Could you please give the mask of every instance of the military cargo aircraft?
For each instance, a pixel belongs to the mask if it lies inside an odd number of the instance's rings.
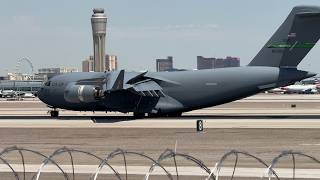
[[[297,69],[297,66],[301,61],[314,46],[318,40],[320,35],[320,7],[312,6],[298,6],[293,8],[291,12],[283,23],[270,39],[248,65],[244,67],[238,67],[203,70],[168,72],[125,72],[124,70],[112,72],[105,72],[73,73],[56,76],[45,83],[38,93],[39,98],[50,107],[52,107],[51,116],[58,117],[58,109],[65,109],[79,111],[117,111],[125,113],[132,111],[135,117],[152,116],[180,116],[184,112],[207,107],[223,104],[275,88],[289,85],[306,78],[316,75],[313,73]]]

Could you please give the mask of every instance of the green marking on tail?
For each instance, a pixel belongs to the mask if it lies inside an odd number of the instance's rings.
[[[269,48],[313,48],[316,43],[296,43],[292,44],[284,42],[279,42],[277,43],[273,43],[267,46]]]

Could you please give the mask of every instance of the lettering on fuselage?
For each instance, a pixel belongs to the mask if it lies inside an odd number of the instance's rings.
[[[218,83],[212,82],[208,82],[204,84],[207,86],[214,86],[218,85]]]

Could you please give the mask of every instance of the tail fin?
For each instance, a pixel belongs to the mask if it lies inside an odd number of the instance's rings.
[[[291,12],[283,23],[270,39],[260,51],[249,64],[249,66],[260,66],[283,67],[296,67],[313,47],[319,39],[320,35],[320,7],[314,6],[298,6],[293,8]]]

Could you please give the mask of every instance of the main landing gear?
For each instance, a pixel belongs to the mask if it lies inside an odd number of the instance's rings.
[[[168,113],[148,113],[148,117],[150,118],[165,117],[180,117],[182,116],[182,112],[172,112]],[[145,113],[135,112],[133,114],[134,118],[139,119],[141,119],[145,117]]]
[[[148,117],[154,118],[157,117],[180,117],[182,116],[182,112],[173,112],[169,113],[148,113]]]
[[[50,111],[50,116],[54,118],[58,117],[59,115],[59,111],[56,109],[54,109]]]
[[[144,118],[145,117],[145,113],[135,112],[133,114],[134,118],[139,119]]]
[[[181,117],[182,116],[182,112],[170,112],[172,113],[168,113],[167,116],[168,117]]]

